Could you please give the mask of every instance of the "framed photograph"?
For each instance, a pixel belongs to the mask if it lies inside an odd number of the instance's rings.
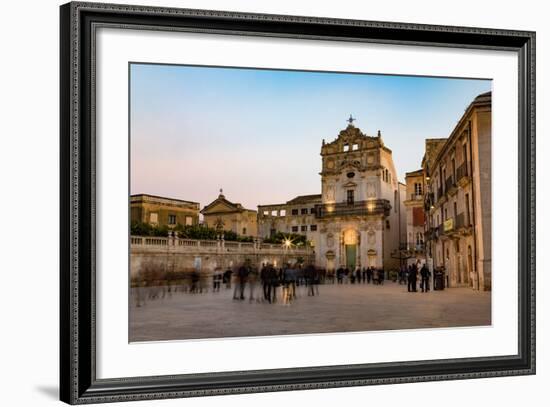
[[[535,33],[504,30],[74,2],[61,6],[61,149],[60,400],[75,404],[489,377],[535,374]]]

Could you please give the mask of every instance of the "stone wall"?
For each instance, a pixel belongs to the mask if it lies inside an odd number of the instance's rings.
[[[182,239],[173,236],[167,237],[148,237],[132,236],[130,247],[130,273],[133,278],[146,269],[153,269],[162,272],[177,272],[192,271],[198,266],[202,272],[208,274],[218,267],[224,269],[229,268],[236,269],[246,261],[250,261],[251,265],[255,267],[260,267],[262,263],[270,263],[279,268],[285,262],[294,263],[300,259],[307,263],[314,263],[315,253],[311,248],[300,248],[296,247],[286,248],[276,244],[265,244],[258,241],[251,243],[233,242],[221,240],[204,240]]]

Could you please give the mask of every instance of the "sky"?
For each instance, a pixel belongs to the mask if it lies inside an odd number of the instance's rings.
[[[322,141],[332,142],[346,126],[350,113],[356,120],[353,124],[368,136],[375,136],[379,129],[386,146],[392,150],[394,162],[400,181],[404,182],[405,173],[419,169],[424,152],[424,139],[448,137],[472,100],[478,95],[491,89],[491,80],[341,73],[141,64],[132,64],[130,70],[130,194],[145,193],[198,202],[204,207],[217,198],[221,187],[227,200],[241,203],[248,209],[257,209],[257,205],[283,203],[299,195],[321,193],[321,161],[320,152]]]

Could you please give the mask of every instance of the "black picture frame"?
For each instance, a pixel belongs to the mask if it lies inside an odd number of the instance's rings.
[[[92,403],[320,388],[535,374],[535,32],[521,31],[290,16],[73,2],[60,6],[60,181],[61,187],[60,202],[60,399],[71,404]],[[517,52],[519,63],[519,125],[518,132],[519,229],[518,297],[519,301],[518,354],[505,356],[349,365],[161,376],[102,379],[96,379],[95,308],[95,144],[94,52],[93,41],[96,27],[107,25],[135,29],[176,30],[230,34],[426,46],[435,46],[490,50],[505,50]]]

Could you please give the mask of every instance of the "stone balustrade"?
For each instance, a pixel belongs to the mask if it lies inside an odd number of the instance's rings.
[[[275,244],[263,243],[259,240],[252,242],[247,242],[227,241],[222,239],[212,240],[183,239],[173,235],[168,237],[153,237],[131,236],[130,241],[130,247],[132,252],[143,251],[155,251],[188,254],[211,253],[221,254],[230,252],[243,253],[258,253],[304,255],[309,255],[313,254],[313,249],[308,246],[295,246],[287,247],[280,244]]]

